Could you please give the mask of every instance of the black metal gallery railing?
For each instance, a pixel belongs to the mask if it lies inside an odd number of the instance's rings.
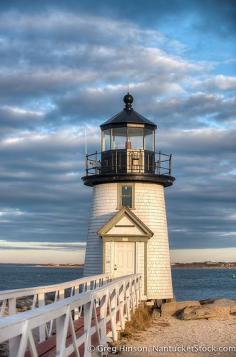
[[[166,175],[171,176],[172,170],[171,165],[172,155],[166,154],[160,152],[156,153],[151,151],[145,150],[119,149],[106,151],[100,153],[96,152],[92,154],[86,154],[86,176],[93,175],[116,174],[143,174],[147,174]]]

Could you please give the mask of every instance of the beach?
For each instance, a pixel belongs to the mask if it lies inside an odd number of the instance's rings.
[[[194,357],[192,356],[205,357],[218,356],[227,357],[236,355],[236,316],[232,316],[230,319],[216,320],[199,320],[183,321],[173,317],[155,317],[149,329],[145,330],[134,335],[130,340],[124,341],[126,345],[127,350],[120,353],[124,357],[138,357],[146,355],[151,356],[169,357],[170,356],[179,356]],[[235,350],[230,352],[229,349],[230,346],[234,346]],[[166,352],[167,347],[171,351],[173,352]],[[219,351],[220,348],[224,348],[224,351]],[[194,348],[194,352],[191,352],[191,348]],[[179,351],[175,351],[178,347]],[[190,351],[186,351],[188,347]]]

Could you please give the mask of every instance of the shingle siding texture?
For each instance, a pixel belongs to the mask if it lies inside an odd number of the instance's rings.
[[[150,183],[135,183],[135,206],[134,213],[153,231],[154,236],[148,240],[147,253],[147,299],[164,299],[173,297],[168,238],[166,214],[164,194],[164,189],[162,185]],[[93,189],[93,194],[89,222],[84,274],[86,276],[102,273],[103,269],[102,254],[103,254],[102,241],[100,237],[98,237],[97,232],[117,211],[117,183],[108,183],[95,186]]]

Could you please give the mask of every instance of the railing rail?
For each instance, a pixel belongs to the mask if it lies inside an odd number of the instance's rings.
[[[74,352],[76,356],[80,356],[80,349],[83,348],[83,356],[90,357],[91,355],[90,349],[92,336],[96,336],[98,344],[106,347],[107,343],[107,328],[109,323],[113,340],[117,341],[117,330],[125,328],[125,322],[131,318],[131,311],[135,311],[141,299],[140,288],[141,275],[137,274],[130,275],[118,278],[92,290],[69,297],[48,305],[0,319],[0,344],[8,340],[11,346],[9,356],[12,357],[23,357],[28,349],[33,357],[38,357],[37,344],[41,338],[35,334],[35,329],[52,324],[56,337],[55,356],[69,356]],[[76,330],[74,320],[75,313],[78,313],[78,318],[83,321],[83,327],[79,335]],[[70,333],[70,339],[68,339],[68,333]]]
[[[114,173],[149,173],[159,175],[166,175],[171,176],[172,172],[172,155],[159,152],[153,152],[146,150],[123,150],[116,149],[101,153],[96,152],[92,154],[87,154],[85,158],[86,162],[85,166],[86,168],[86,176],[95,175]]]
[[[27,309],[33,309],[37,307],[43,306],[49,303],[57,301],[73,295],[79,292],[83,292],[88,290],[92,290],[97,287],[99,287],[108,282],[111,281],[111,275],[107,274],[98,274],[100,275],[95,275],[57,284],[19,289],[10,290],[6,290],[0,291],[0,317],[17,313],[17,303],[19,300],[29,298]]]

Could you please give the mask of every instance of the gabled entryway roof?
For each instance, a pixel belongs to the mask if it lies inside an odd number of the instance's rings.
[[[101,237],[130,237],[151,238],[154,234],[128,207],[124,207],[118,211],[106,224],[101,227],[97,233]]]

